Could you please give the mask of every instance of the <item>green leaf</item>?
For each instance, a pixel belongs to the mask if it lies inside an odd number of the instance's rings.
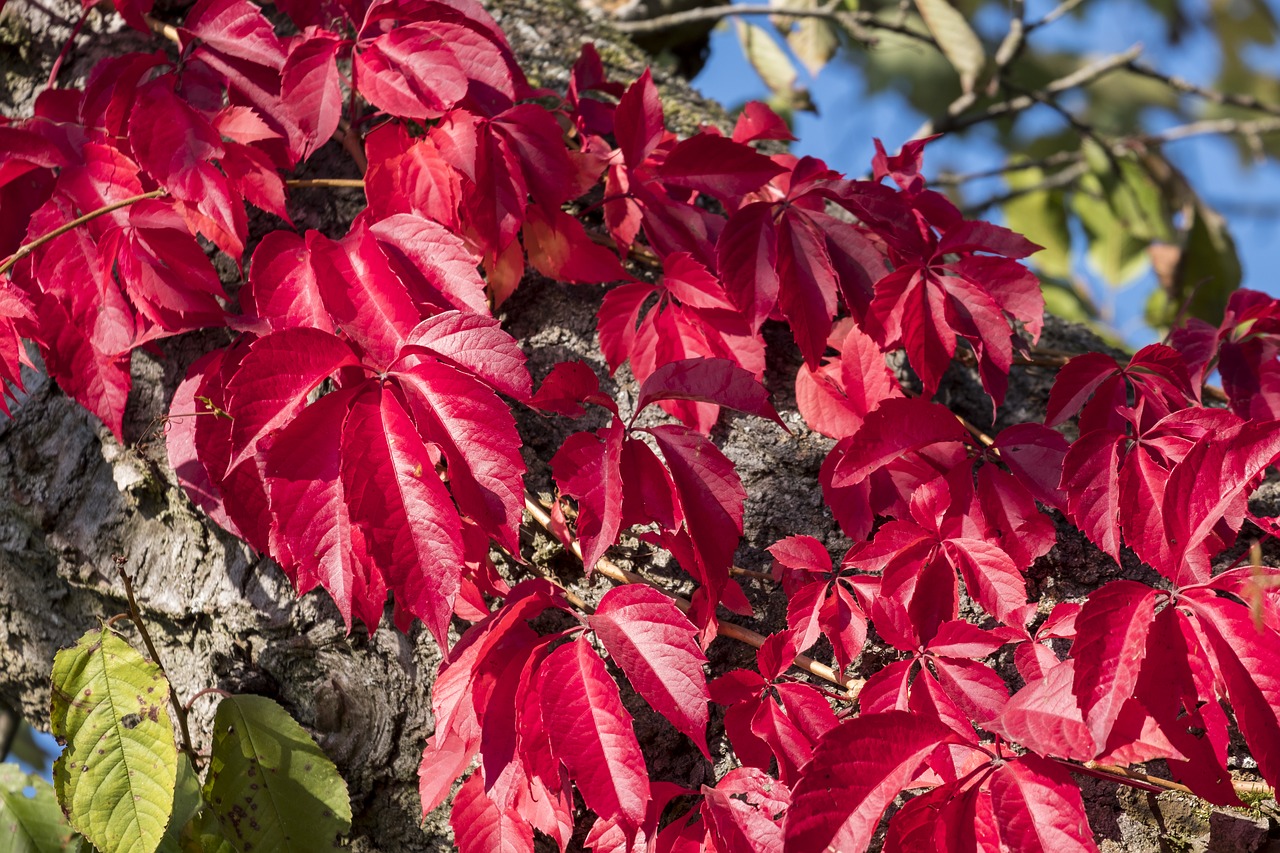
[[[59,853],[72,848],[74,833],[58,805],[52,787],[43,778],[25,773],[14,763],[0,763],[0,853]],[[27,796],[27,790],[31,790],[34,796]]]
[[[350,829],[351,813],[347,788],[336,768],[305,731],[280,705],[264,697],[248,695],[227,697],[219,704],[214,721],[214,738],[208,778],[204,787],[204,797],[227,835],[243,851],[295,851],[302,853],[339,846],[339,839]]]
[[[796,57],[811,75],[816,77],[836,53],[839,47],[839,39],[836,28],[830,21],[812,17],[795,19],[780,15],[779,19],[785,22],[785,37],[788,45]],[[817,11],[819,7],[818,0],[789,0],[784,4],[785,8]]]
[[[793,88],[797,78],[797,72],[790,59],[768,31],[758,26],[739,20],[737,24],[738,35],[745,56],[771,90],[778,92],[788,92]]]
[[[1031,190],[1006,202],[1002,208],[1008,226],[1045,248],[1030,257],[1030,262],[1044,275],[1057,278],[1069,278],[1071,271],[1071,241],[1064,193],[1059,190]],[[1009,188],[1014,191],[1033,188],[1043,183],[1046,176],[1044,170],[1037,168],[1027,168],[1009,172],[1006,177]]]
[[[101,853],[154,853],[164,834],[174,802],[178,755],[167,707],[169,686],[157,665],[147,660],[106,626],[86,634],[74,647],[58,652],[53,665],[52,733],[67,744],[54,767],[54,781],[58,799],[71,822]]]
[[[202,810],[183,828],[181,853],[238,853],[236,847],[226,839],[220,822],[212,810],[206,807]]]
[[[1102,196],[1101,185],[1094,174],[1087,174],[1081,179],[1080,190],[1073,194],[1072,208],[1079,217],[1089,237],[1088,261],[1101,278],[1111,287],[1121,287],[1147,270],[1148,264],[1146,250],[1149,240],[1135,239],[1113,212],[1111,206]]]
[[[183,849],[181,840],[185,829],[202,807],[201,785],[188,757],[184,754],[179,756],[179,764],[171,820],[157,853],[182,853]]]
[[[1225,221],[1219,214],[1201,203],[1197,203],[1192,209],[1190,226],[1187,231],[1181,253],[1170,280],[1162,283],[1164,287],[1153,293],[1146,310],[1148,322],[1157,327],[1164,328],[1170,325],[1185,304],[1187,316],[1197,317],[1216,326],[1221,322],[1229,296],[1242,284],[1242,270],[1234,241],[1227,229]]]
[[[981,41],[959,11],[946,0],[916,0],[916,6],[926,25],[947,59],[959,74],[962,90],[967,93],[973,91],[978,78],[986,64],[985,50]]]

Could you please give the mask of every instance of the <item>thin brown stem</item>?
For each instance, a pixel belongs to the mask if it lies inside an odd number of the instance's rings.
[[[363,189],[366,182],[362,179],[328,178],[314,178],[312,179],[292,179],[285,181],[286,185],[292,188],[350,188]]]
[[[128,604],[130,620],[138,631],[151,659],[168,680],[162,661],[146,625],[136,600],[131,579],[125,570],[123,557],[116,557],[116,563],[118,572],[122,580]],[[199,770],[198,757],[195,751],[190,733],[187,709],[179,699],[173,683],[169,680],[169,700],[180,730],[182,751],[187,753],[192,762],[193,768]]]
[[[6,274],[19,261],[40,247],[62,235],[94,219],[144,200],[166,196],[166,190],[158,189],[118,201],[89,212],[20,247],[0,265],[0,275]]]
[[[692,605],[687,599],[672,593],[639,574],[622,569],[604,557],[598,561],[594,571],[620,584],[633,583],[642,583],[663,592],[683,611],[688,611]],[[863,684],[862,680],[842,678],[835,670],[804,655],[797,655],[792,665],[841,688],[849,699],[854,698]],[[721,620],[716,630],[719,635],[743,642],[759,649],[768,638],[745,627]],[[552,529],[550,515],[545,506],[530,494],[525,494],[525,509],[538,524],[550,533]],[[581,547],[576,539],[571,539],[568,548],[578,559],[582,559]]]
[[[220,688],[213,687],[209,687],[201,690],[194,694],[184,705],[185,710],[189,713],[197,699],[207,695],[217,695],[224,699],[232,697],[233,694]]]
[[[993,104],[977,113],[946,117],[936,122],[931,120],[918,129],[914,138],[932,135],[936,133],[956,131],[999,118],[1015,115],[1030,108],[1038,103],[1037,99],[1028,95],[1021,95]],[[1049,83],[1038,92],[1042,95],[1048,97],[1092,83],[1118,70],[1125,68],[1141,54],[1142,46],[1138,44],[1123,52],[1105,57],[1083,66],[1071,73]]]
[[[865,29],[886,31],[918,41],[937,49],[936,43],[929,35],[911,27],[905,23],[884,20],[867,11],[847,12],[828,7],[813,9],[797,9],[761,4],[744,5],[705,6],[642,20],[616,20],[610,23],[617,30],[630,35],[652,34],[682,27],[696,23],[709,23],[732,17],[743,16],[776,15],[791,18],[814,18],[833,21],[855,32]]]

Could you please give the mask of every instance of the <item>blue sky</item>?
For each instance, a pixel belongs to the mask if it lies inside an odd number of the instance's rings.
[[[1233,144],[1220,138],[1202,137],[1167,145],[1166,152],[1211,206],[1225,212],[1244,268],[1244,286],[1280,296],[1280,238],[1280,166],[1273,162],[1250,166],[1242,165]],[[850,175],[863,175],[869,166],[875,136],[881,138],[890,152],[913,135],[923,119],[896,93],[867,94],[858,70],[837,61],[827,66],[815,81],[801,72],[820,114],[797,114],[795,153],[817,156]],[[1099,56],[1120,52],[1141,41],[1145,60],[1163,71],[1172,72],[1203,85],[1211,85],[1220,65],[1219,47],[1210,33],[1196,32],[1175,47],[1164,42],[1163,25],[1142,3],[1131,0],[1114,0],[1105,4],[1093,4],[1084,18],[1063,18],[1035,33],[1033,44],[1044,47],[1069,47]],[[710,61],[694,83],[702,92],[731,106],[766,95],[768,91],[743,56],[732,28],[724,25],[713,34]],[[1077,266],[1101,301],[1114,300],[1115,323],[1133,346],[1155,339],[1141,318],[1142,308],[1155,283],[1152,275],[1143,276],[1124,292],[1114,292],[1088,273],[1083,257]],[[966,172],[1002,164],[1003,149],[973,133],[951,144],[945,138],[931,146],[925,160],[931,174],[943,170]],[[992,6],[976,25],[991,40],[998,40],[1008,20]],[[1280,50],[1260,50],[1247,56],[1251,63],[1280,74]],[[1061,126],[1061,118],[1044,110],[1028,112],[1026,120],[1047,128]],[[1027,15],[1033,21],[1055,4],[1030,0]],[[1172,122],[1170,115],[1151,117],[1155,129]],[[995,181],[985,186],[992,194],[1001,188]]]

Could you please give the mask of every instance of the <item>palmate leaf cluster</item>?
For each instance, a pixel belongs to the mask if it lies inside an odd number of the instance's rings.
[[[1280,780],[1280,609],[1273,568],[1219,566],[1249,520],[1248,497],[1280,452],[1280,303],[1247,290],[1233,294],[1220,324],[1193,323],[1124,362],[1095,352],[1060,363],[1044,423],[1018,423],[990,436],[933,399],[955,359],[970,363],[995,412],[1017,364],[1037,361],[1045,298],[1025,260],[1041,247],[1011,230],[968,216],[923,178],[926,138],[874,157],[871,180],[851,180],[820,161],[760,149],[791,134],[767,106],[749,105],[728,133],[710,127],[684,139],[668,131],[653,75],[618,82],[587,44],[563,93],[532,88],[493,19],[470,0],[278,3],[295,28],[286,30],[247,0],[201,0],[173,30],[181,51],[109,58],[79,89],[46,92],[31,118],[1,127],[0,193],[31,215],[0,291],[0,378],[17,388],[29,339],[60,386],[122,438],[132,349],[197,327],[228,326],[235,339],[193,363],[173,397],[166,449],[179,483],[210,518],[277,562],[300,594],[322,587],[347,623],[377,629],[388,609],[399,631],[422,621],[442,647],[419,783],[424,813],[446,803],[461,850],[532,850],[539,835],[566,849],[580,822],[591,850],[865,850],[898,795],[915,794],[887,824],[887,850],[1095,850],[1074,770],[1164,762],[1174,783],[1215,804],[1240,804],[1227,746],[1237,733],[1267,785]],[[57,659],[54,727],[70,744],[54,779],[73,826],[101,849],[157,849],[173,836],[206,849],[331,845],[351,822],[339,778],[305,733],[264,697],[226,697],[219,706],[204,784],[174,744],[162,674],[106,626]],[[766,324],[788,330],[802,364],[794,381],[800,418],[834,443],[816,484],[850,546],[839,560],[804,530],[773,545],[774,579],[788,598],[787,625],[764,637],[738,628],[727,613],[753,613],[733,566],[750,494],[712,434],[725,408],[786,428],[763,385]],[[494,315],[529,269],[582,286],[610,285],[597,318],[601,358],[611,372],[628,365],[638,393],[616,400],[586,362],[560,363],[534,387],[525,350]],[[286,203],[291,171],[340,132],[359,163],[368,206],[340,237],[292,228]],[[1059,517],[1117,560],[1131,550],[1152,572],[1055,606],[1028,596],[1028,573],[1056,544]],[[708,759],[728,749],[740,766],[696,790],[652,779],[618,677]],[[545,577],[524,577],[516,562],[526,510],[593,571],[622,582],[592,606]],[[548,512],[527,494],[515,406],[588,423],[546,461],[560,494]],[[626,532],[669,553],[695,589],[688,601],[622,573],[607,556]],[[254,246],[235,300],[225,294],[200,239],[240,264],[249,241],[245,201],[282,220]],[[755,644],[757,665],[706,679],[706,649],[721,634]],[[850,668],[872,644],[886,664],[855,683]],[[150,31],[149,3],[119,2],[128,23]],[[836,667],[802,657],[825,635]],[[722,707],[724,739],[709,739],[710,702]],[[958,63],[973,47],[955,40],[946,50]],[[832,686],[794,676],[793,664]],[[956,23],[938,8],[930,26]],[[1226,390],[1206,390],[1215,369]]]

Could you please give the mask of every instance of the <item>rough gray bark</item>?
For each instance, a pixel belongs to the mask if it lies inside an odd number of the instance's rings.
[[[31,374],[26,398],[0,431],[0,697],[38,726],[47,727],[50,667],[55,652],[125,607],[118,566],[131,575],[169,676],[184,698],[205,687],[269,695],[281,701],[317,738],[348,780],[353,800],[355,850],[437,851],[451,847],[446,808],[421,821],[416,788],[417,765],[431,726],[428,696],[440,654],[424,630],[400,635],[385,625],[370,637],[360,627],[348,637],[334,607],[322,592],[297,599],[279,569],[203,518],[177,487],[166,461],[160,419],[189,362],[226,340],[217,332],[167,342],[164,360],[137,353],[125,446],[44,377]],[[814,534],[837,552],[844,546],[820,496],[816,474],[830,442],[805,430],[794,408],[790,383],[798,363],[783,334],[773,331],[768,379],[791,435],[757,419],[726,419],[715,435],[738,467],[749,497],[740,566],[765,568],[764,547],[788,534]],[[618,77],[635,77],[645,60],[624,38],[558,0],[499,0],[491,6],[535,84],[562,88],[581,41],[593,40]],[[524,346],[537,380],[557,361],[582,357],[606,375],[595,345],[595,316],[603,290],[529,279],[503,310],[508,328]],[[79,3],[45,2],[53,17],[19,1],[0,16],[0,67],[5,68],[0,110],[14,116],[28,111],[68,33]],[[1146,800],[1103,783],[1090,784],[1094,827],[1112,849],[1160,850]],[[1065,527],[1061,545],[1035,568],[1041,590],[1051,598],[1077,595],[1122,570]],[[714,781],[714,772],[687,742],[628,696],[654,776],[693,785]],[[1189,816],[1183,836],[1207,843],[1211,823],[1223,850],[1256,850],[1267,834],[1267,822],[1208,811],[1165,797]],[[60,78],[74,84],[99,55],[151,47],[144,38],[94,15]],[[547,462],[574,424],[520,413],[531,491],[550,492]],[[360,203],[359,193],[311,191],[296,195],[298,225],[340,234]],[[1000,424],[1033,418],[1043,409],[1050,377],[1042,370],[1017,368]],[[665,80],[664,93],[669,125],[688,133],[701,121],[722,121],[724,113],[675,80]],[[977,423],[990,422],[989,406],[969,372],[956,368],[940,399]],[[578,567],[543,537],[533,535],[528,553],[590,597]],[[786,601],[770,586],[747,585],[764,631],[783,624]],[[754,663],[753,650],[721,639],[711,649],[714,672]],[[1051,322],[1047,346],[1076,350],[1097,345],[1086,332]],[[635,544],[618,549],[619,561],[663,575],[662,560]],[[309,175],[342,175],[351,169],[339,152],[325,152],[306,168]],[[192,718],[198,744],[207,744],[214,701],[201,699]],[[613,387],[625,409],[634,390],[624,369]]]

